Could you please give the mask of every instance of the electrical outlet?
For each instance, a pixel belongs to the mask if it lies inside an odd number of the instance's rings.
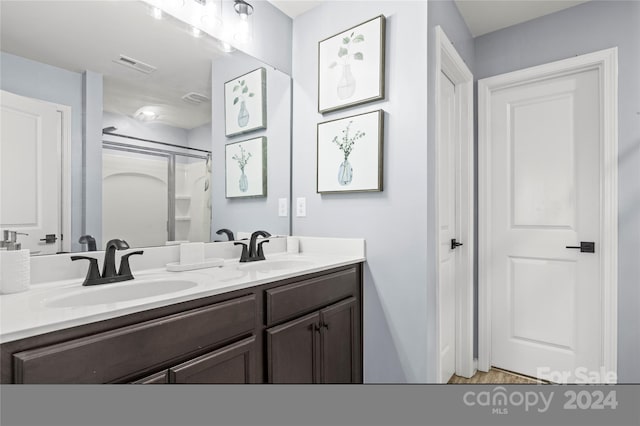
[[[279,198],[278,201],[278,213],[279,217],[287,217],[288,215],[288,211],[287,198]]]
[[[299,217],[306,217],[306,198],[304,197],[300,197],[296,199],[296,216]]]

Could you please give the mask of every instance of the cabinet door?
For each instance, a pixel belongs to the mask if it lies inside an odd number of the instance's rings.
[[[210,384],[230,384],[257,383],[256,366],[256,340],[254,335],[248,338],[206,354],[169,369],[169,383],[194,384],[203,383]]]
[[[266,330],[267,336],[267,345],[268,379],[269,383],[317,383],[319,376],[319,334],[318,330],[319,318],[319,312],[316,312]]]
[[[360,345],[357,300],[352,297],[326,308],[320,311],[321,379],[321,383],[358,383]]]

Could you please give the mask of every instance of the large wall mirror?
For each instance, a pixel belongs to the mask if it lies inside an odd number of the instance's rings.
[[[204,34],[195,34],[190,27],[166,15],[156,17],[148,4],[137,1],[3,1],[1,20],[1,72],[2,130],[0,152],[0,230],[13,230],[26,234],[18,238],[34,255],[100,249],[108,239],[122,238],[132,247],[158,246],[186,241],[225,241],[227,236],[215,232],[225,227],[236,235],[261,229],[280,236],[290,233],[290,218],[278,214],[278,204],[290,200],[291,76]],[[225,157],[231,148],[250,149],[252,139],[261,141],[265,150],[245,161],[255,174],[258,161],[265,189],[255,196],[246,197],[229,194],[227,181],[239,179],[229,167],[239,167],[239,162]],[[247,109],[249,99],[264,110],[264,125],[230,132],[224,118],[234,107]],[[264,88],[247,88],[243,76],[262,69]],[[228,91],[243,83],[229,105],[225,98],[225,83],[233,82]]]

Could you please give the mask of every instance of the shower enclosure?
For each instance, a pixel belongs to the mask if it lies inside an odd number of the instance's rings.
[[[209,151],[111,133],[115,140],[103,140],[103,240],[107,241],[113,238],[123,238],[133,247],[155,246],[179,242],[210,241],[211,207],[210,177],[211,173],[211,155]]]

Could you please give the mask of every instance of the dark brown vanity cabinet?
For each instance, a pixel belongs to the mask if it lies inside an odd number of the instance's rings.
[[[111,383],[161,384],[168,383],[362,383],[361,265],[357,264],[272,283],[141,312],[1,344],[1,383],[54,383],[58,384]]]
[[[361,313],[359,269],[354,267],[327,275],[268,290],[266,295],[267,324],[275,324],[266,330],[267,374],[269,383],[362,383]]]
[[[214,377],[236,381],[256,378],[250,365],[246,371],[240,371],[237,367],[232,370],[239,377],[226,377],[214,367],[222,368],[223,362],[231,362],[230,354],[241,356],[241,350],[255,357],[255,337],[242,340],[243,345],[228,344],[255,333],[256,319],[256,299],[253,294],[238,298],[175,314],[56,344],[19,352],[13,354],[14,383],[112,383],[129,382],[128,378],[138,376],[143,372],[152,369],[158,370],[167,365],[169,382],[183,382],[202,380],[201,376]],[[155,374],[142,380],[157,383],[163,380]]]
[[[343,301],[316,312],[271,328],[267,330],[268,372],[270,383],[357,383],[361,382],[359,367],[360,363],[359,323],[357,319],[357,301],[353,296]]]
[[[242,384],[259,383],[256,371],[257,348],[255,335],[219,349],[190,360],[162,371],[132,382],[136,384],[165,384],[169,383],[188,384]]]

